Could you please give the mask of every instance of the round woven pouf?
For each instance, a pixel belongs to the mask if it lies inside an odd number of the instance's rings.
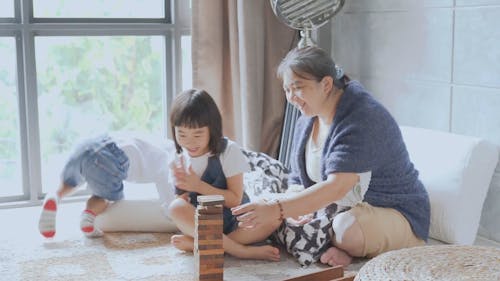
[[[413,280],[417,281],[437,280],[442,281],[446,280],[453,281],[465,280],[478,281],[483,280],[494,281],[500,281],[500,249],[491,247],[449,245],[434,245],[432,246],[424,246],[391,251],[380,255],[367,262],[359,271],[355,279],[356,281],[375,280]]]

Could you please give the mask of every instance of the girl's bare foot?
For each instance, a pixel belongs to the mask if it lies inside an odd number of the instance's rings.
[[[171,244],[175,247],[180,250],[185,251],[193,252],[194,248],[194,240],[192,237],[185,235],[173,235],[171,238]]]
[[[349,265],[352,261],[352,257],[350,255],[343,251],[335,247],[330,247],[326,252],[321,255],[320,261],[325,264],[332,266],[340,265],[345,266]]]
[[[268,245],[262,246],[244,246],[239,249],[233,253],[229,253],[239,258],[248,259],[254,259],[274,261],[280,261],[280,256],[279,249]]]
[[[274,261],[280,261],[280,256],[279,249],[268,245],[262,246],[242,246],[235,250],[228,253],[236,257],[244,259],[254,259]],[[194,248],[194,240],[192,237],[185,235],[173,235],[171,238],[171,244],[178,249],[184,251],[193,252]]]

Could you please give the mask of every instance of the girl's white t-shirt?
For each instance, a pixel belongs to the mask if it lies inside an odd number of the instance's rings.
[[[159,136],[146,134],[116,132],[110,135],[115,142],[125,153],[129,159],[130,164],[126,181],[137,183],[155,183],[161,202],[169,202],[175,200],[174,189],[170,179],[169,167],[168,165],[175,157],[175,146],[172,140],[163,138]]]
[[[223,172],[226,178],[234,176],[238,174],[243,173],[250,171],[250,166],[247,159],[243,153],[239,145],[231,140],[227,139],[228,142],[226,148],[219,156]],[[182,151],[182,157],[184,157],[184,161],[186,169],[191,165],[194,171],[197,176],[201,177],[206,169],[208,164],[208,158],[213,155],[210,152],[205,154],[198,157],[190,157],[186,151]]]

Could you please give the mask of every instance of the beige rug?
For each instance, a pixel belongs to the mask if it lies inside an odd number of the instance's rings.
[[[2,226],[0,237],[0,280],[86,280],[194,280],[193,254],[179,251],[169,243],[171,234],[165,233],[108,233],[101,239],[86,239],[78,230],[78,216],[82,206],[78,203],[61,205],[58,217],[57,233],[55,239],[47,240],[38,235],[37,226],[39,207],[0,210],[0,219]],[[313,272],[325,268],[323,265],[317,264],[304,269],[289,255],[283,252],[281,262],[271,262],[251,260],[241,260],[226,255],[224,267],[224,279],[245,281],[256,280],[282,280],[286,278]],[[353,271],[358,270],[363,263],[355,263],[346,269]]]

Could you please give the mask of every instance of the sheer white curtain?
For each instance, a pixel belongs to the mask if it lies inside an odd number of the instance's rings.
[[[275,72],[277,66],[293,44],[295,32],[280,22],[273,13],[268,0],[192,0],[192,45],[193,83],[194,87],[205,89],[213,96],[223,115],[224,134],[247,148],[268,153],[275,157],[278,145],[286,100],[280,84],[276,77]]]

